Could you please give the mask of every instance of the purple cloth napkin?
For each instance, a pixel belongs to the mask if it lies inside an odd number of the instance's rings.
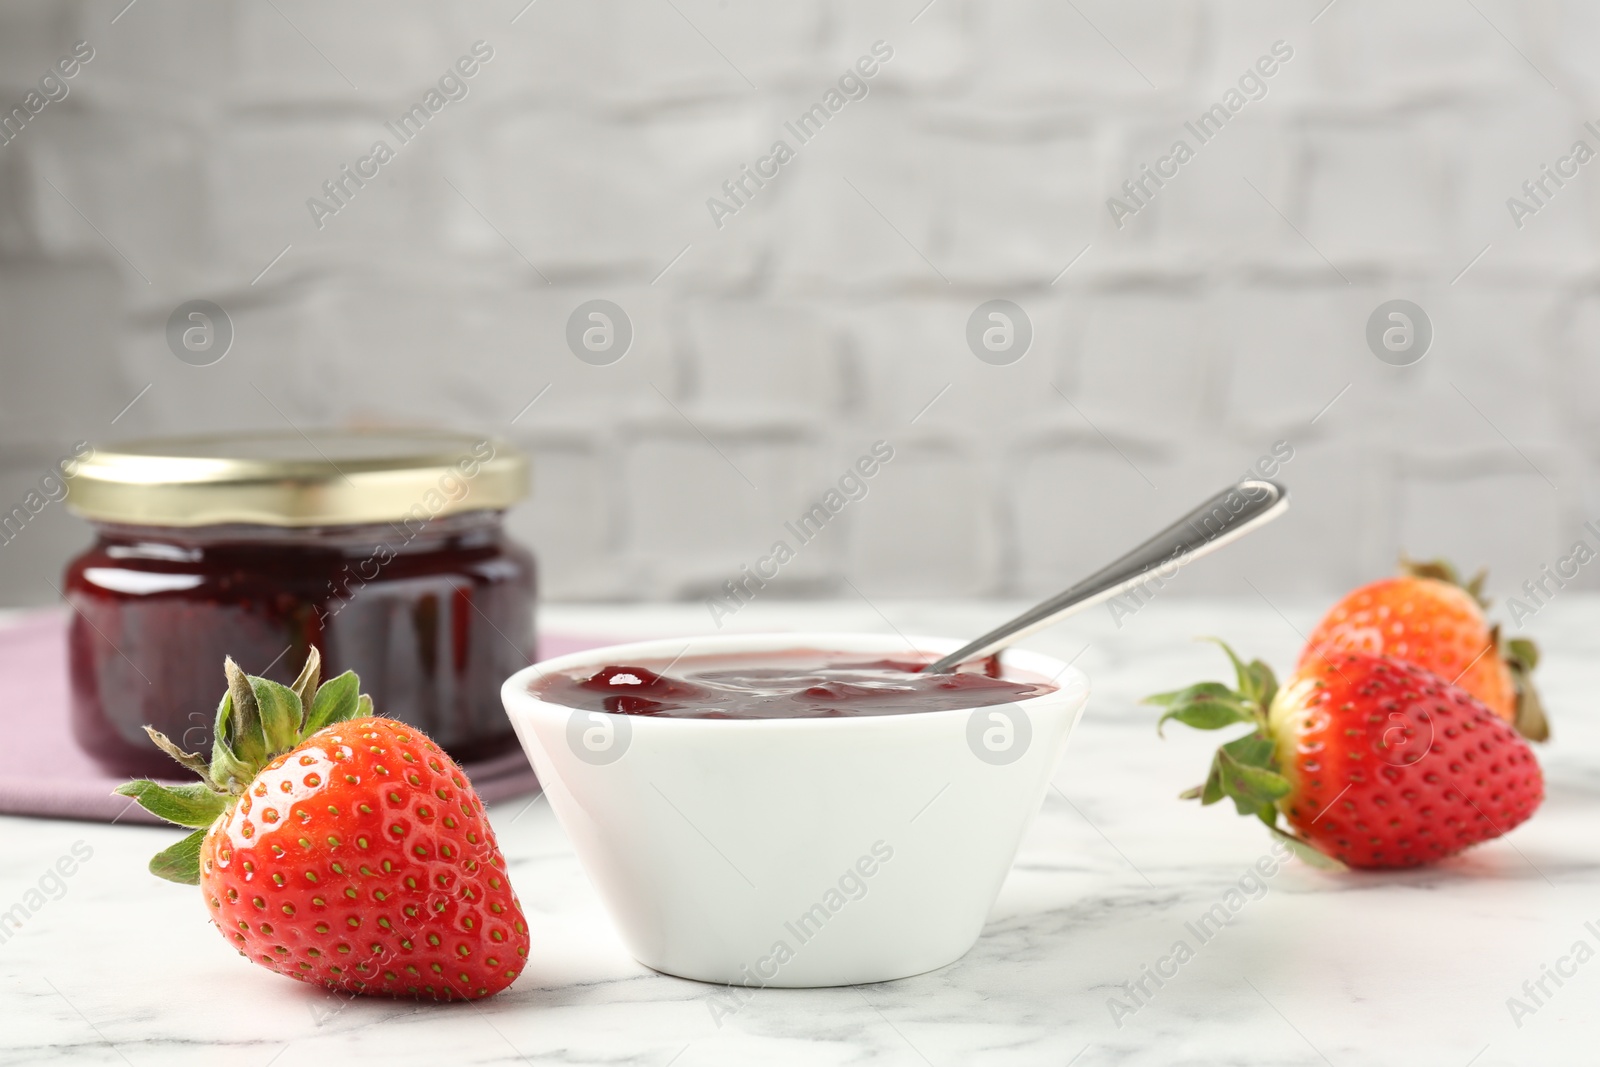
[[[0,704],[0,728],[6,743],[0,751],[0,813],[131,823],[161,823],[131,801],[111,792],[125,778],[109,774],[79,749],[70,733],[66,652],[66,616],[58,611],[32,615],[0,630],[0,688],[7,696]],[[538,790],[537,778],[520,750],[463,766],[483,802],[489,803]],[[546,658],[611,643],[602,639],[540,634],[540,647]]]

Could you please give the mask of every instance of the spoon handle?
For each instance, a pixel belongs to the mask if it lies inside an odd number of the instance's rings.
[[[1280,516],[1288,507],[1288,491],[1273,481],[1249,479],[1233,484],[1133,550],[1082,581],[948,655],[922,668],[922,673],[945,673],[968,661],[990,655],[1021,638],[1046,627],[1067,616],[1129,590],[1161,570],[1168,579],[1176,568],[1232,541]]]

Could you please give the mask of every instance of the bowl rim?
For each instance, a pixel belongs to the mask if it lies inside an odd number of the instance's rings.
[[[968,643],[963,639],[853,631],[766,631],[749,633],[688,635],[618,643],[568,653],[524,667],[505,680],[501,687],[502,702],[509,715],[514,707],[529,713],[557,713],[565,717],[581,709],[542,699],[528,690],[533,681],[577,666],[604,665],[596,660],[624,658],[618,652],[637,657],[683,654],[686,643],[705,644],[698,652],[759,651],[791,647],[828,649],[844,652],[900,651],[907,642],[920,651],[946,654]],[[1073,664],[1029,649],[1005,649],[1009,664],[1051,679],[1056,689],[1037,696],[991,704],[922,712],[869,716],[754,718],[719,719],[679,716],[633,716],[607,712],[589,712],[628,718],[636,728],[657,729],[767,730],[786,729],[882,729],[891,723],[932,725],[952,717],[965,717],[982,707],[1016,707],[1023,710],[1055,711],[1085,706],[1091,689],[1087,675]]]

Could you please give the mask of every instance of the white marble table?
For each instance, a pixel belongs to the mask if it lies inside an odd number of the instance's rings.
[[[1430,871],[1331,876],[1291,862],[1227,926],[1202,946],[1187,930],[1269,847],[1259,824],[1173,799],[1203,774],[1210,739],[1180,730],[1161,743],[1137,696],[1202,676],[1220,677],[1220,655],[1188,638],[1212,632],[1287,666],[1317,605],[1160,599],[1118,627],[1094,612],[1029,642],[1042,651],[1078,659],[1096,687],[1088,712],[978,944],[960,963],[914,979],[868,987],[802,991],[765,990],[719,1027],[708,1010],[710,987],[651,973],[627,957],[545,802],[508,801],[492,817],[533,932],[531,962],[512,990],[483,1004],[444,1006],[338,998],[251,966],[226,948],[194,893],[150,878],[144,861],[174,834],[154,829],[0,817],[0,911],[23,899],[62,855],[93,853],[0,951],[0,1064],[97,1063],[155,1067],[353,1063],[750,1065],[1171,1064],[1495,1065],[1596,1063],[1600,1058],[1600,959],[1586,961],[1532,1014],[1514,1021],[1506,1002],[1582,942],[1600,946],[1600,724],[1590,710],[1600,686],[1600,602],[1568,594],[1533,620],[1548,657],[1541,673],[1557,739],[1542,755],[1550,793],[1541,814],[1511,836]],[[752,605],[729,623],[743,629],[899,629],[907,633],[973,634],[1007,614],[1008,605],[856,603]],[[707,630],[700,607],[549,608],[545,624],[571,632],[642,636]],[[1196,953],[1134,1012],[1114,1020],[1107,1001],[1183,937]]]

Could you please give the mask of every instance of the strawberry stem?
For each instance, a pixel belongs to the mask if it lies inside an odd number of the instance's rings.
[[[156,746],[186,768],[204,778],[209,778],[209,767],[198,754],[185,752],[163,734],[147,724],[144,728],[147,735]]]

